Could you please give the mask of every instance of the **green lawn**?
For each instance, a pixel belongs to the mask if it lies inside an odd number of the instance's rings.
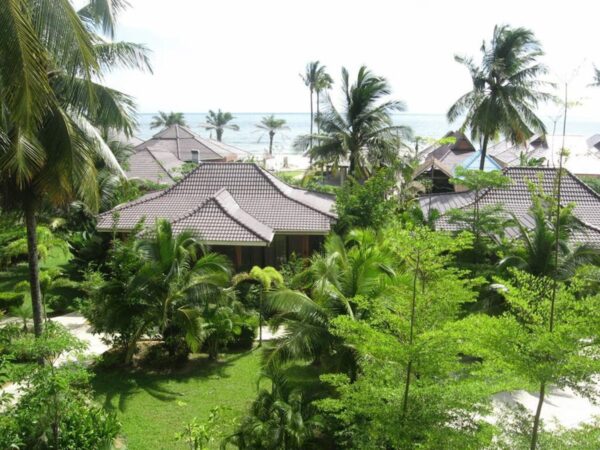
[[[178,372],[167,374],[115,371],[97,372],[93,384],[97,400],[107,408],[116,412],[123,425],[123,432],[129,450],[182,449],[186,448],[182,442],[175,442],[174,434],[181,431],[185,424],[195,417],[201,422],[205,421],[213,407],[218,406],[222,409],[221,432],[226,433],[233,431],[233,419],[242,418],[256,395],[256,385],[260,368],[260,350],[226,355],[218,363],[210,362],[203,357],[192,360],[185,368]],[[213,446],[218,449],[218,442]]]

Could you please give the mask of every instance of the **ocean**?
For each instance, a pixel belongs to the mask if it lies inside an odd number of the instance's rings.
[[[231,123],[235,123],[240,127],[240,131],[226,130],[223,136],[224,142],[255,154],[263,154],[268,148],[268,135],[256,127],[262,117],[273,114],[278,118],[285,119],[289,129],[283,131],[275,136],[273,153],[293,153],[292,145],[296,137],[309,132],[310,120],[310,113],[233,113],[235,120]],[[394,115],[394,123],[411,127],[415,136],[436,139],[441,137],[449,130],[456,129],[458,125],[450,126],[444,114],[430,114],[398,113]],[[596,121],[577,119],[570,119],[567,124],[567,134],[574,134],[583,135],[587,137],[600,132],[600,119]],[[144,141],[160,130],[150,128],[150,124],[155,113],[140,113],[138,117],[139,127],[136,135]],[[185,113],[185,119],[190,129],[202,136],[211,138],[211,133],[199,126],[205,121],[206,113]],[[553,128],[553,124],[549,122],[546,127],[551,132]],[[557,127],[557,132],[563,128],[561,123]]]

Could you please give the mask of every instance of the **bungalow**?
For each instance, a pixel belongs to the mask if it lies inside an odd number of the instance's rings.
[[[455,174],[455,170],[459,166],[469,169],[478,169],[480,161],[481,153],[477,150],[466,136],[461,132],[450,131],[436,144],[427,148],[420,153],[420,157],[425,161],[416,169],[414,177],[423,180],[428,180],[431,185],[431,192],[436,193],[458,191],[463,189],[459,186],[454,185],[449,181]],[[501,170],[503,166],[499,161],[492,157],[486,155],[484,169],[485,171],[496,170]]]
[[[544,192],[552,193],[555,185],[558,170],[554,168],[530,167],[509,167],[504,169],[504,174],[512,180],[511,184],[505,188],[491,188],[484,191],[477,197],[473,191],[445,193],[424,195],[419,198],[420,207],[427,216],[433,208],[441,214],[436,223],[436,228],[441,230],[456,231],[462,228],[461,224],[449,222],[447,213],[451,209],[470,209],[476,206],[480,207],[501,204],[506,212],[513,215],[525,228],[532,228],[534,224],[530,212],[532,202],[529,184],[534,183],[541,186]],[[600,245],[600,196],[578,178],[566,170],[561,182],[561,200],[564,205],[571,203],[575,203],[574,215],[583,227],[574,233],[573,238],[576,242],[583,242],[594,245]],[[519,233],[518,228],[509,228],[505,231],[509,237],[517,237]]]
[[[523,165],[525,160],[537,159],[539,164],[545,167],[558,167],[563,141],[563,136],[535,135],[523,144],[513,144],[508,141],[499,142],[488,149],[488,154],[501,161],[507,166],[516,166]],[[596,134],[590,137],[579,135],[566,135],[564,139],[564,146],[568,154],[563,159],[563,166],[577,176],[589,176],[600,177],[600,135]]]
[[[214,140],[201,137],[185,127],[178,125],[171,125],[154,135],[151,139],[138,144],[134,147],[135,152],[130,156],[126,173],[129,178],[136,178],[166,184],[173,184],[181,166],[186,162],[198,163],[203,162],[228,162],[247,157],[248,153],[235,147]]]
[[[237,269],[245,269],[255,265],[280,265],[293,253],[307,257],[318,248],[338,218],[333,211],[334,197],[288,185],[254,163],[202,163],[196,169],[181,180],[163,191],[149,194],[137,200],[119,206],[98,216],[97,230],[104,231],[131,232],[143,218],[146,227],[151,227],[157,219],[163,218],[170,221],[175,232],[190,230],[194,232],[216,251],[229,255]]]

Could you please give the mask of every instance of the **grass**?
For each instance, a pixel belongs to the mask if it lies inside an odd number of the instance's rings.
[[[255,350],[242,353],[225,355],[220,362],[210,362],[203,355],[191,360],[186,367],[178,371],[166,374],[144,372],[102,371],[97,372],[92,383],[97,400],[109,410],[115,411],[123,426],[123,433],[129,450],[180,449],[187,448],[183,442],[175,442],[174,433],[181,432],[184,426],[195,417],[202,423],[207,419],[211,409],[218,406],[221,410],[219,432],[225,436],[234,430],[234,419],[241,419],[256,396],[258,375],[260,370],[260,351]],[[212,448],[218,448],[219,442],[215,442]]]

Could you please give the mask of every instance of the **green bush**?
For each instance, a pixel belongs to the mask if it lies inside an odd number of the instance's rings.
[[[9,292],[0,292],[0,310],[6,311],[12,308],[21,306],[23,304],[25,293]]]
[[[107,449],[112,447],[121,427],[114,414],[106,412],[101,406],[94,403],[89,388],[89,374],[83,365],[76,363],[57,364],[58,360],[68,353],[77,355],[85,346],[82,342],[73,337],[67,329],[53,322],[48,322],[41,336],[36,338],[29,334],[23,334],[12,342],[10,349],[16,354],[28,353],[32,358],[45,360],[46,365],[32,364],[27,372],[23,374],[21,381],[27,388],[22,390],[16,402],[1,403],[2,414],[0,416],[0,449],[77,449],[84,450]],[[15,367],[8,367],[9,374]]]
[[[227,344],[227,348],[230,350],[248,350],[252,349],[256,335],[258,324],[257,318],[254,316],[245,319],[244,323],[240,325],[240,329],[235,335],[233,340]]]

